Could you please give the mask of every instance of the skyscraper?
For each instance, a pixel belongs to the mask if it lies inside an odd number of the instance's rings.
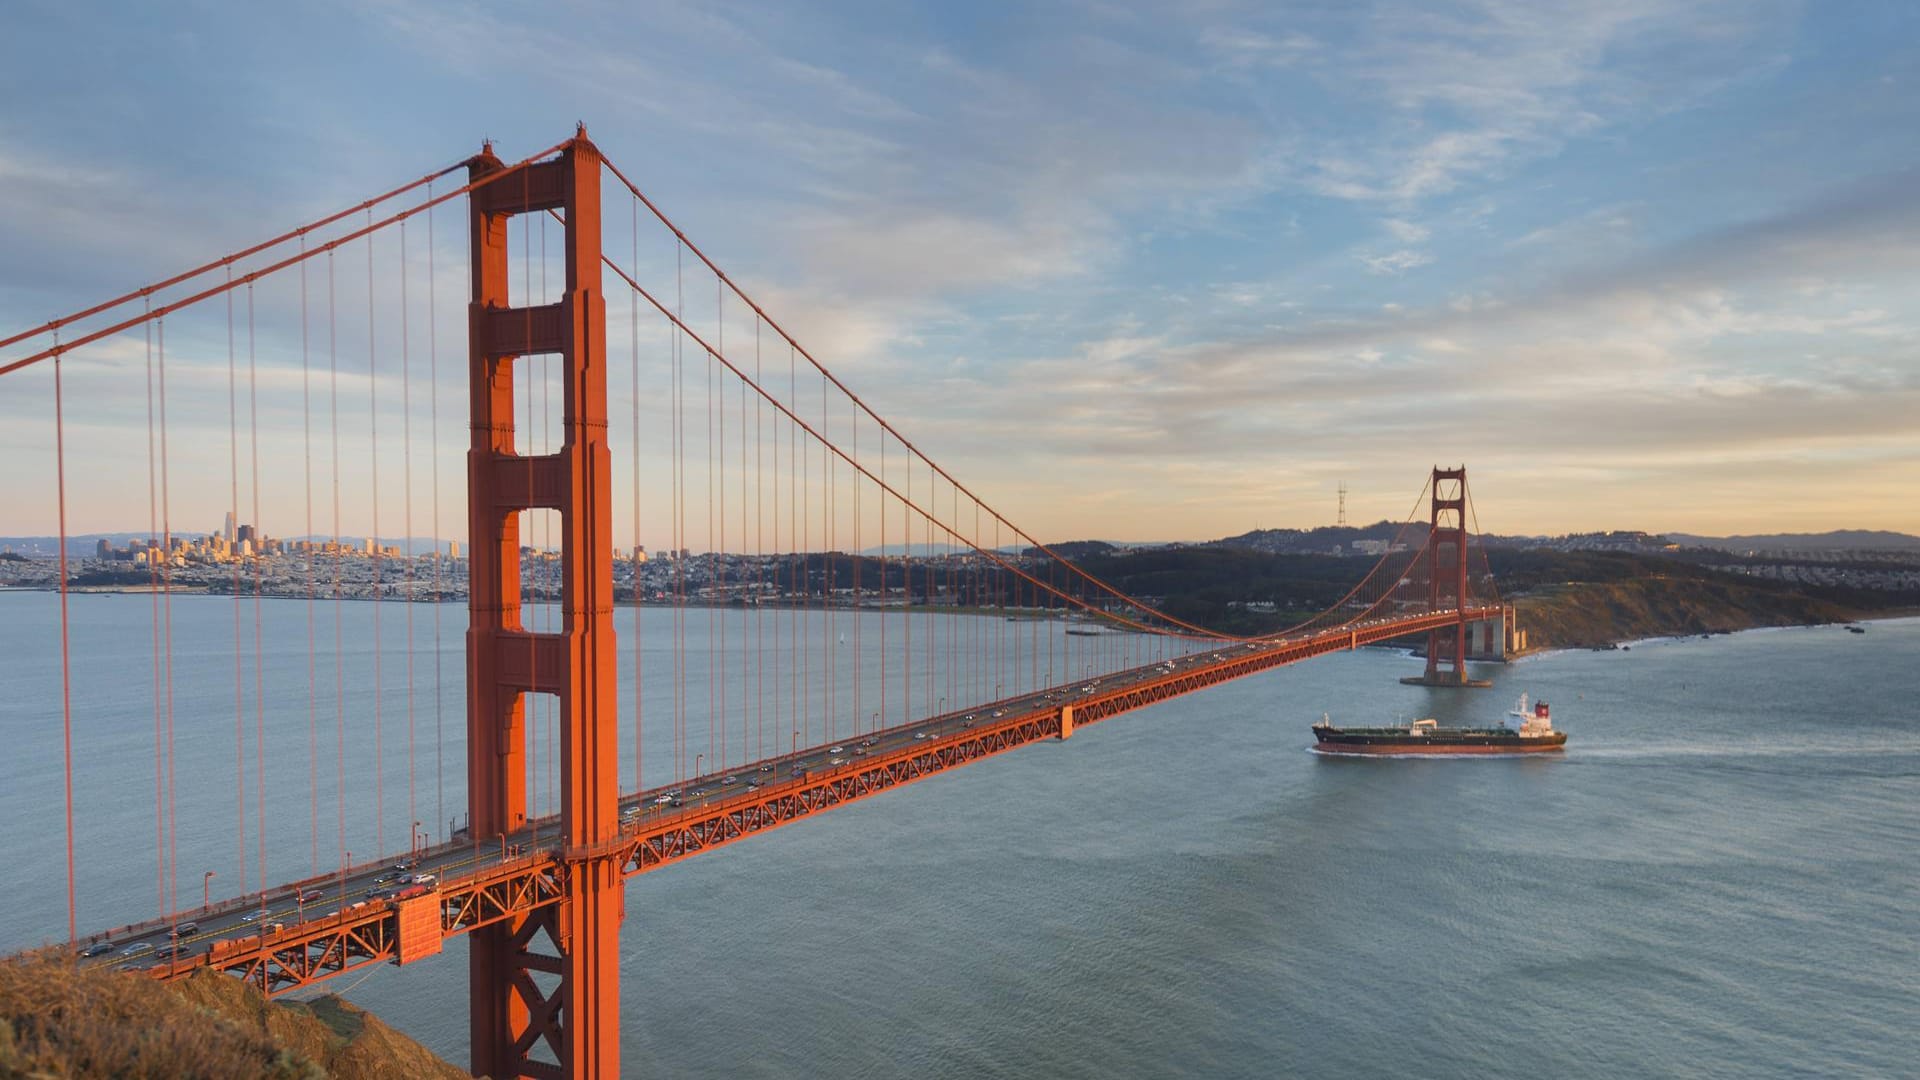
[[[232,544],[235,539],[236,526],[234,512],[228,511],[225,516],[223,535],[228,544]]]

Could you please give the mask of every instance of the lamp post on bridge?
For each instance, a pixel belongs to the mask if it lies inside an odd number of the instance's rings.
[[[412,823],[412,831],[410,835],[410,853],[417,854],[421,847],[420,840],[420,831],[421,822],[417,820]]]
[[[204,873],[203,878],[203,912],[210,910],[211,906],[210,899],[210,884],[211,880],[215,875],[215,871],[209,870]]]

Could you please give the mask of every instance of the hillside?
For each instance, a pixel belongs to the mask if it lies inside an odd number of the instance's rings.
[[[1920,610],[1920,591],[1859,588],[1773,580],[1729,573],[1691,558],[1613,551],[1558,551],[1541,548],[1489,548],[1487,557],[1503,598],[1517,605],[1532,648],[1592,646],[1647,637],[1735,630],[1763,626],[1837,622]],[[1154,598],[1168,614],[1212,628],[1246,634],[1272,632],[1311,616],[1333,604],[1371,568],[1374,560],[1317,555],[1263,553],[1229,545],[1125,552],[1091,552],[1076,561],[1130,595]]]
[[[356,1006],[330,995],[307,1003],[269,1002],[255,989],[231,977],[204,972],[174,984],[96,967],[81,969],[60,955],[41,954],[0,959],[0,1080],[33,1077],[173,1077],[380,1080],[410,1078],[464,1078],[469,1076]]]
[[[1598,646],[1642,638],[1729,631],[1765,626],[1800,625],[1850,621],[1869,613],[1851,606],[1803,594],[1762,589],[1736,581],[1639,578],[1624,581],[1575,583],[1548,587],[1516,600],[1520,625],[1527,629],[1531,649]]]

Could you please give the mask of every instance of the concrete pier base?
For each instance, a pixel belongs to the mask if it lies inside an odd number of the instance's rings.
[[[1403,677],[1399,681],[1406,685],[1415,685],[1458,688],[1489,688],[1493,685],[1491,680],[1481,679],[1464,679],[1452,678],[1442,674],[1430,679],[1424,675]]]

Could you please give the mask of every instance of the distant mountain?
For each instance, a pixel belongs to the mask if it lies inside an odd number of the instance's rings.
[[[1350,549],[1356,541],[1391,542],[1399,536],[1402,528],[1399,524],[1383,520],[1372,525],[1358,526],[1326,526],[1305,530],[1287,528],[1258,530],[1194,546],[1241,548],[1271,553],[1328,553],[1335,547]]]
[[[1907,551],[1920,550],[1920,537],[1898,532],[1879,530],[1836,530],[1817,534],[1777,534],[1732,536],[1715,538],[1678,533],[1667,534],[1670,539],[1684,546],[1713,548],[1734,551],[1818,551],[1851,550]]]

